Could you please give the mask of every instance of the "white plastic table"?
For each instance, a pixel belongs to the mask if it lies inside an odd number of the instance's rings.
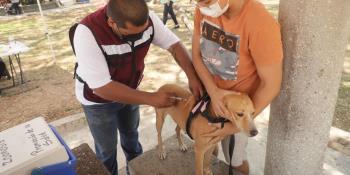
[[[24,83],[23,76],[23,74],[21,64],[20,54],[26,52],[30,50],[26,45],[19,41],[14,40],[12,41],[11,41],[7,44],[0,44],[0,57],[8,57],[11,71],[11,74],[13,82],[13,86],[15,86],[15,78],[14,74],[15,74],[17,78],[17,74],[14,67],[13,60],[14,59],[16,59],[19,69],[20,69],[21,83],[22,84]]]

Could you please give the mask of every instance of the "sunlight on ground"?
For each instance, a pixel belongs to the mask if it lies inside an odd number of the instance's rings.
[[[326,174],[333,175],[346,175],[344,173],[340,172],[335,168],[326,163],[324,163],[323,167],[325,171],[326,169],[328,173]]]
[[[348,87],[349,89],[350,86],[350,82],[342,82],[342,85]]]

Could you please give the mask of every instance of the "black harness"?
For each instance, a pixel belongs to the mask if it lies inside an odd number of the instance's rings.
[[[210,100],[211,102],[210,96],[206,93],[205,93],[189,114],[189,116],[186,123],[186,131],[188,135],[192,140],[193,138],[190,132],[190,130],[191,124],[193,120],[194,119],[198,116],[197,114],[201,113],[203,117],[207,119],[209,123],[221,123],[221,128],[223,128],[225,123],[230,121],[222,117],[215,117],[210,115],[208,106],[210,105]]]
[[[208,106],[210,105],[210,101],[211,101],[210,97],[206,92],[197,103],[190,113],[186,123],[186,131],[189,137],[193,140],[193,138],[190,132],[190,129],[192,121],[196,118],[197,114],[201,113],[203,117],[207,119],[209,123],[221,123],[221,128],[223,128],[225,123],[230,121],[222,117],[214,117],[210,115]],[[235,143],[235,136],[233,135],[230,136],[229,147],[229,155],[230,159],[229,164],[229,175],[233,175],[233,171],[231,165],[233,154],[234,147]]]

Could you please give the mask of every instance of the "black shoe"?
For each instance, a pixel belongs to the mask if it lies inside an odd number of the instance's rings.
[[[176,29],[180,28],[179,24],[175,25],[174,29]]]

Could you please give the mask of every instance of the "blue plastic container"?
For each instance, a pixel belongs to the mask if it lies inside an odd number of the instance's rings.
[[[69,160],[64,162],[59,163],[46,166],[35,169],[32,171],[32,175],[76,175],[75,169],[76,165],[76,158],[73,153],[53,126],[49,125],[51,129],[55,135],[61,143],[65,148],[69,156]]]

